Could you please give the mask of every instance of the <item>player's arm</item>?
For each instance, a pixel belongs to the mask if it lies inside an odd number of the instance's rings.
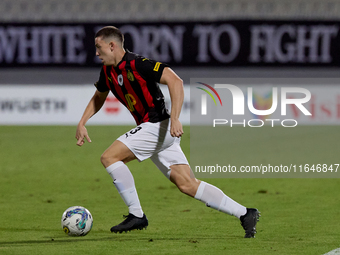
[[[84,144],[85,140],[84,141],[85,137],[88,142],[92,142],[85,127],[85,125],[90,118],[100,110],[104,103],[106,99],[109,92],[110,91],[102,92],[96,90],[96,91],[87,106],[85,110],[81,119],[78,124],[76,134],[77,144],[78,146],[82,146]]]
[[[160,79],[160,83],[165,84],[167,85],[169,90],[171,101],[171,112],[170,116],[171,120],[171,125],[170,132],[172,136],[180,137],[184,133],[183,130],[181,122],[179,120],[180,113],[181,111],[184,98],[184,94],[183,83],[182,79],[171,69],[169,67],[165,67],[163,71],[162,75]]]

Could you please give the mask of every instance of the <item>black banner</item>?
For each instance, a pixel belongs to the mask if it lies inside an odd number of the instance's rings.
[[[88,67],[101,66],[100,62],[95,55],[94,36],[96,31],[103,26],[112,25],[119,27],[125,36],[125,48],[149,58],[167,63],[171,66],[273,66],[281,67],[288,66],[313,66],[317,67],[330,66],[340,66],[340,22],[298,21],[251,21],[200,22],[172,23],[156,23],[72,24],[18,24],[0,24],[0,67],[43,66],[71,66]]]

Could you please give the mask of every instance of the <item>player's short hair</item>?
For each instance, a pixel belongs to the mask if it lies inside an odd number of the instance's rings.
[[[121,43],[122,47],[124,43],[124,36],[118,28],[114,26],[107,26],[102,28],[95,34],[95,38],[100,37],[104,38],[103,39],[103,40],[110,37],[114,37],[117,41]]]

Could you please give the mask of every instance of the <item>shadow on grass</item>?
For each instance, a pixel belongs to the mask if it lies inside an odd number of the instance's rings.
[[[174,241],[178,241],[194,243],[198,243],[202,240],[213,240],[220,239],[224,241],[227,239],[231,240],[232,239],[240,239],[240,236],[229,236],[228,238],[224,237],[218,238],[215,236],[207,237],[209,236],[203,237],[180,237],[176,238],[172,237],[156,237],[156,238],[151,235],[147,237],[143,236],[143,237],[139,236],[126,234],[118,235],[113,235],[109,237],[88,238],[86,237],[50,237],[43,240],[26,240],[16,241],[0,242],[0,247],[19,246],[31,245],[50,244],[60,244],[82,242],[99,242],[104,241],[127,242],[137,242],[135,241],[144,242],[151,242]]]
[[[82,242],[101,241],[106,241],[111,240],[114,238],[112,237],[99,238],[93,239],[95,238],[90,239],[81,237],[69,237],[69,239],[62,239],[54,238],[50,238],[47,240],[29,240],[23,241],[25,240],[19,241],[14,241],[4,242],[0,242],[0,247],[21,245],[25,245],[44,244],[58,244],[69,243]]]

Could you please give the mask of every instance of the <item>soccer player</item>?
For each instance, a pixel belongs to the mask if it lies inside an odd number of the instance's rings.
[[[137,123],[137,127],[120,136],[101,156],[101,162],[111,177],[116,188],[129,210],[129,214],[123,222],[111,228],[111,232],[120,233],[136,229],[142,229],[148,227],[148,221],[142,209],[135,186],[134,179],[126,163],[135,159],[142,161],[149,157],[162,173],[177,186],[181,192],[203,202],[207,206],[239,218],[244,229],[246,238],[254,237],[256,230],[256,224],[260,216],[258,210],[253,208],[247,208],[231,199],[218,188],[203,181],[199,181],[194,177],[187,160],[180,146],[180,138],[183,133],[182,125],[179,120],[184,96],[183,81],[165,64],[151,60],[124,50],[124,36],[118,28],[111,26],[107,26],[99,30],[95,36],[96,54],[103,63],[99,78],[95,85],[97,89],[86,108],[82,117],[77,127],[76,136],[78,146],[82,146],[86,140],[92,142],[85,127],[86,122],[99,111],[111,90],[115,96],[131,113]],[[159,87],[158,83],[164,84],[168,86],[171,99],[171,110],[170,115],[165,106],[164,97]]]

